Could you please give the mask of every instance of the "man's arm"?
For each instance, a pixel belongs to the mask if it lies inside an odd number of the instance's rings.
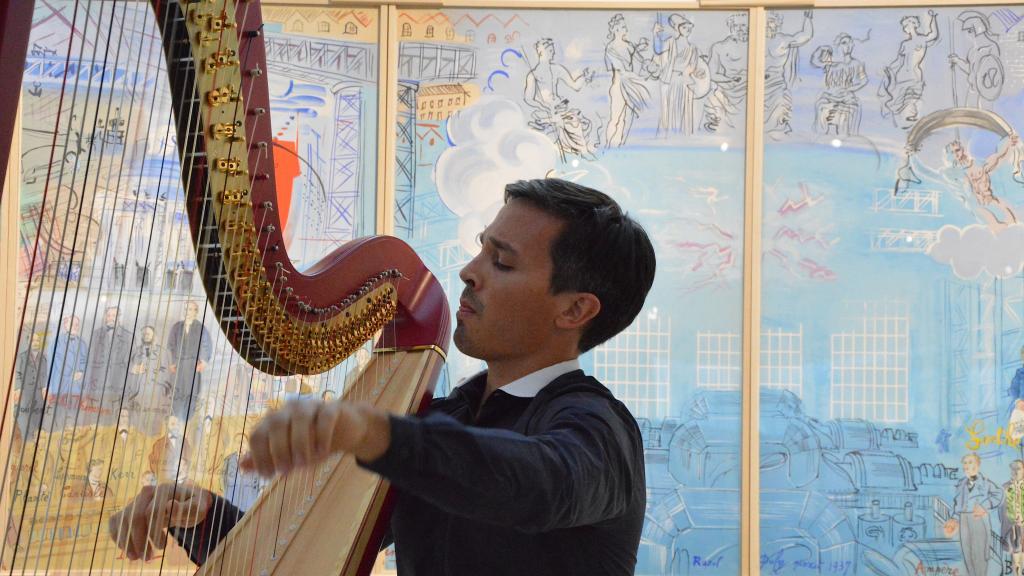
[[[819,46],[812,54],[810,58],[810,63],[813,67],[820,68],[824,68],[829,65],[831,65],[833,60],[831,46]]]
[[[547,112],[546,106],[536,98],[536,82],[534,73],[532,70],[526,75],[524,94],[524,101],[533,108]]]
[[[217,546],[241,519],[244,513],[226,499],[220,496],[211,494],[212,498],[211,504],[204,520],[191,528],[183,527],[172,527],[168,530],[181,547],[185,549],[193,562],[198,565],[202,565]]]
[[[1012,148],[1019,144],[1019,136],[1012,132],[997,152],[986,159],[983,169],[986,174],[990,174],[997,168],[999,163],[1007,156]]]
[[[788,43],[787,42],[788,47],[793,48],[802,46],[811,40],[813,36],[813,12],[807,9],[804,13],[804,19],[802,29],[798,32],[790,36]]]
[[[589,69],[586,69],[578,75],[574,77],[569,71],[568,69],[561,65],[554,65],[553,68],[555,71],[557,76],[555,82],[561,81],[570,88],[575,91],[578,92],[587,84]]]
[[[386,477],[398,488],[459,516],[529,532],[539,532],[590,524],[621,515],[631,502],[637,478],[628,437],[616,434],[614,426],[597,414],[566,411],[547,433],[535,436],[526,436],[507,430],[469,427],[443,415],[433,415],[423,419],[391,418],[391,447],[379,460],[360,463],[365,467]]]
[[[998,508],[1002,504],[1004,495],[1002,489],[990,480],[987,480],[989,487],[985,502],[985,507],[991,510]]]
[[[589,524],[624,513],[643,477],[638,446],[626,423],[602,400],[562,408],[547,421],[546,432],[530,437],[507,430],[468,427],[445,414],[431,414],[424,418],[392,416],[370,405],[355,405],[339,401],[328,403],[297,401],[265,418],[256,428],[250,438],[251,454],[241,462],[243,468],[268,476],[320,461],[332,452],[352,452],[361,465],[387,478],[398,488],[456,515],[533,532]]]
[[[151,559],[157,551],[165,548],[168,533],[172,534],[188,552],[191,559],[198,564],[204,563],[209,554],[238,521],[242,513],[228,502],[206,490],[191,484],[164,483],[157,487],[144,487],[135,498],[122,509],[109,518],[108,527],[110,535],[129,560]]]
[[[89,350],[88,344],[83,338],[79,337],[78,340],[78,347],[76,359],[76,366],[75,370],[84,374],[86,370]]]
[[[200,323],[200,336],[199,359],[204,362],[208,362],[212,356],[212,349],[211,338],[208,331],[203,324]]]
[[[717,83],[731,83],[733,79],[724,74],[724,66],[722,66],[719,53],[718,43],[714,43],[709,50],[708,66],[711,74],[711,79]]]

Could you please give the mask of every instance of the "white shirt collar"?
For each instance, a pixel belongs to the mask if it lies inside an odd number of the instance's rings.
[[[542,389],[553,380],[569,372],[579,369],[579,359],[572,359],[543,368],[511,382],[498,389],[513,396],[525,398],[532,398]]]

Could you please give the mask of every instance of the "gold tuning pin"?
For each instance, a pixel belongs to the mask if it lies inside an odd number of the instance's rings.
[[[235,57],[236,53],[234,50],[226,49],[215,52],[213,55],[208,56],[205,61],[205,73],[212,74],[220,68],[235,66],[239,66],[239,60]]]
[[[246,189],[226,189],[221,191],[220,196],[221,201],[223,204],[236,206],[244,203],[248,203],[247,196],[249,191]]]
[[[230,176],[236,176],[246,174],[248,172],[242,169],[241,161],[236,158],[218,158],[215,162],[216,169]]]
[[[241,130],[242,126],[242,121],[237,121],[232,123],[218,122],[212,125],[210,129],[211,135],[215,140],[223,140],[227,139],[236,142],[245,140]]]
[[[232,85],[227,85],[210,90],[207,94],[207,101],[211,107],[214,107],[231,102],[240,102],[244,99]]]
[[[225,13],[217,18],[208,18],[207,23],[208,29],[213,32],[219,32],[228,29],[233,29],[237,27],[237,25],[234,21],[230,21],[229,16]]]

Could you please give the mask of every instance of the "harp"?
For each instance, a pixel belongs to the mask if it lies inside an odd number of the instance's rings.
[[[122,42],[96,49],[90,62],[80,56],[90,41],[82,30],[105,26],[108,42],[119,26],[128,28],[128,2],[99,2],[82,12],[75,2],[68,54],[46,54],[27,47],[33,2],[0,0],[0,64],[5,78],[20,78],[26,56],[54,60],[64,79],[50,103],[58,107],[44,163],[20,173],[21,183],[41,179],[42,207],[24,219],[35,223],[33,235],[22,232],[23,268],[29,279],[23,302],[16,365],[5,385],[3,498],[3,569],[17,572],[80,569],[121,571],[126,563],[104,533],[105,517],[122,506],[130,494],[116,493],[112,461],[121,458],[120,474],[144,482],[147,474],[201,480],[221,464],[223,454],[240,448],[252,419],[253,390],[261,378],[303,376],[292,380],[300,390],[310,375],[327,373],[370,341],[370,363],[351,373],[343,395],[406,414],[428,403],[442,366],[451,327],[444,291],[410,247],[396,238],[381,236],[351,240],[302,273],[289,259],[275,188],[273,136],[261,8],[258,0],[151,0],[152,24],[143,31],[161,51],[173,116],[169,123],[178,156],[185,218],[169,221],[186,229],[208,307],[230,360],[221,372],[203,355],[204,321],[186,317],[174,346],[159,347],[137,318],[131,329],[121,326],[123,309],[109,305],[113,299],[161,309],[162,287],[181,292],[169,271],[166,285],[146,291],[148,267],[139,275],[139,294],[125,298],[128,270],[112,255],[113,275],[99,250],[89,263],[89,247],[101,244],[94,230],[107,222],[89,189],[105,179],[116,204],[121,184],[118,168],[102,164],[93,175],[91,161],[126,143],[114,95],[104,93],[105,83],[118,81],[117,60],[140,62],[145,48],[121,55]],[[338,456],[319,466],[275,480],[263,489],[244,517],[199,570],[204,574],[367,574],[376,555],[389,502],[387,483],[357,468],[350,456]],[[249,388],[242,414],[199,412],[187,393],[229,375]],[[7,167],[20,84],[9,80],[0,87],[0,167]],[[175,400],[185,398],[184,413],[171,422],[177,403],[152,417],[137,417],[129,407],[157,394],[161,384]],[[93,338],[88,353],[73,344],[79,299],[92,309]],[[158,566],[185,566],[180,551],[168,550]],[[86,105],[62,114],[63,103],[85,93]],[[113,277],[113,289],[90,295],[94,284],[109,286]],[[155,79],[137,72],[136,82],[159,85]],[[223,464],[221,487],[226,488],[232,472]],[[138,192],[131,201],[136,211],[145,204]]]

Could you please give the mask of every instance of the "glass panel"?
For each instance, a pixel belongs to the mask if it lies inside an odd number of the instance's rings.
[[[17,319],[24,313],[12,401],[17,415],[0,453],[10,455],[4,477],[4,563],[13,557],[15,571],[124,570],[124,560],[108,536],[106,519],[149,483],[190,480],[222,494],[246,510],[266,483],[236,470],[246,430],[266,408],[298,394],[339,395],[352,368],[364,365],[362,355],[320,377],[274,377],[253,369],[235,353],[218,326],[200,278],[185,205],[165,61],[150,3],[82,3],[62,1],[36,3],[23,84],[20,269]],[[373,231],[375,204],[378,12],[374,10],[263,9],[278,194],[275,209],[282,218],[289,251],[297,268],[305,269],[347,240]],[[156,562],[176,570],[191,564],[180,548],[172,544]]]
[[[396,231],[414,247],[442,281],[454,309],[463,286],[457,273],[477,251],[475,237],[501,207],[504,185],[515,180],[555,176],[603,190],[618,200],[651,234],[659,256],[658,275],[644,311],[625,332],[580,358],[584,369],[607,385],[638,417],[646,442],[649,515],[637,569],[638,574],[690,573],[693,569],[722,574],[739,572],[739,519],[744,146],[747,37],[745,13],[468,10],[399,10],[400,43]],[[453,349],[447,366],[453,383],[481,369],[482,363]]]
[[[1015,134],[1024,123],[1020,104],[1024,86],[1016,11],[1008,8],[769,11],[767,39],[765,185],[762,240],[764,260],[761,371],[761,506],[762,574],[1010,574],[1021,564],[1021,453],[1016,400],[1024,394],[1021,348],[1024,343],[1022,256],[1024,252],[1022,150]]]

